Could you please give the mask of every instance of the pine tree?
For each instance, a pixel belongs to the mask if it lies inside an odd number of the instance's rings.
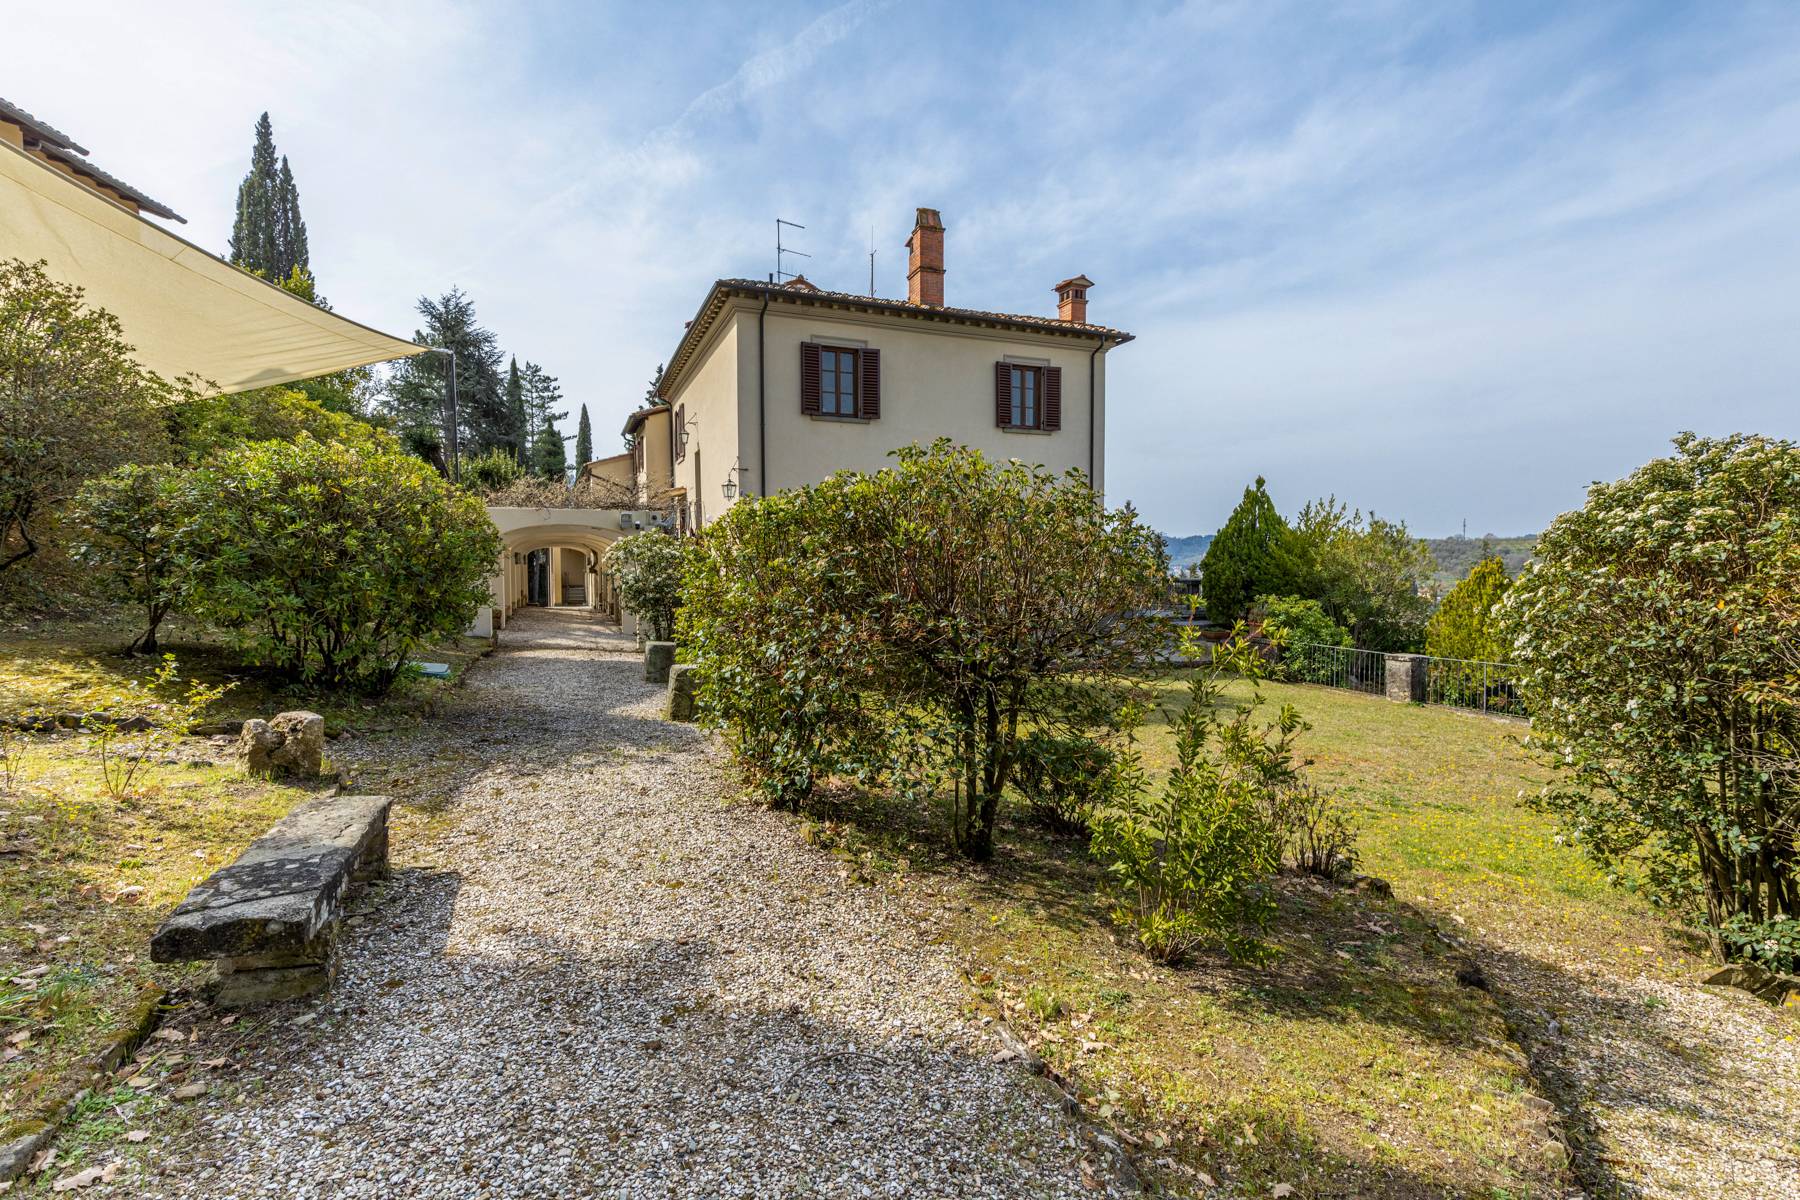
[[[567,465],[563,438],[553,422],[546,420],[537,433],[534,454],[534,466],[536,473],[542,477],[567,482]]]
[[[277,156],[269,114],[264,112],[256,124],[250,171],[240,184],[233,230],[230,240],[230,261],[277,284],[289,279],[296,268],[309,269],[309,252],[304,222],[300,214],[297,190],[287,159]]]
[[[506,386],[506,397],[512,454],[516,462],[523,464],[529,461],[528,456],[530,449],[530,432],[523,381],[516,356],[511,357]]]
[[[592,460],[593,444],[591,422],[587,408],[584,403],[580,408],[576,446],[575,461],[578,468]]]
[[[1298,595],[1305,589],[1306,573],[1301,550],[1293,531],[1276,510],[1266,490],[1264,478],[1258,477],[1215,537],[1203,561],[1201,590],[1207,615],[1213,622],[1226,623],[1243,618],[1259,595]]]
[[[426,328],[414,333],[417,344],[453,348],[456,352],[458,443],[465,458],[510,447],[511,420],[499,370],[503,356],[494,334],[477,323],[473,302],[457,287],[438,298],[420,297],[417,310],[425,318]],[[399,435],[415,453],[441,467],[446,466],[448,439],[446,397],[450,359],[448,355],[421,355],[405,361],[390,377],[385,404]]]
[[[556,426],[569,416],[568,411],[556,408],[563,398],[557,378],[546,373],[537,364],[527,361],[522,368],[522,372],[527,428],[534,431],[540,430],[546,422]]]

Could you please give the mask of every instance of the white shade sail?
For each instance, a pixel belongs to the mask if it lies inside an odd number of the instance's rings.
[[[196,375],[205,391],[227,393],[314,377],[339,370],[421,353],[423,348],[323,310],[225,262],[108,199],[24,151],[0,141],[0,257],[46,262],[51,276],[84,289],[89,302],[116,315],[141,364],[168,379]]]

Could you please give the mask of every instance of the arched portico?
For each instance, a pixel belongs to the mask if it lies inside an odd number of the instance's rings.
[[[575,605],[621,618],[612,579],[604,567],[604,553],[613,541],[653,524],[653,514],[635,510],[568,508],[519,508],[490,506],[487,511],[505,545],[490,584],[492,608],[480,615],[470,633],[480,636],[491,635],[495,628],[503,628],[511,614],[533,601],[530,575],[537,552],[544,551],[548,561],[538,560],[538,569],[544,572],[543,593],[536,601],[553,607]]]

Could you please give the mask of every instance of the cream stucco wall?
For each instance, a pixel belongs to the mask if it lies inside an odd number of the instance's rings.
[[[1093,469],[1096,488],[1104,488],[1105,350],[1094,356],[1095,341],[957,326],[911,318],[770,305],[762,334],[766,351],[766,428],[758,439],[758,302],[736,301],[725,312],[668,399],[690,415],[690,441],[675,478],[703,503],[706,520],[717,516],[725,504],[719,487],[730,464],[741,460],[749,492],[762,493],[812,483],[839,469],[874,471],[891,464],[890,451],[916,442],[925,446],[942,435],[999,459],[1017,459],[1056,471]],[[806,416],[800,405],[800,345],[811,340],[877,348],[881,353],[881,416],[871,421]],[[1007,360],[1062,367],[1062,426],[1054,433],[997,428],[994,418],[994,363]],[[702,478],[695,478],[695,450],[700,451]],[[758,461],[759,440],[766,449],[767,464]],[[1090,357],[1094,375],[1093,393],[1089,389]]]
[[[751,466],[749,462],[740,463],[742,419],[739,402],[740,386],[744,386],[754,411],[754,375],[743,385],[742,333],[736,321],[724,320],[716,326],[684,378],[679,398],[674,401],[688,429],[688,442],[675,468],[675,486],[686,489],[690,522],[697,527],[721,513],[727,505],[721,487],[734,465]],[[754,344],[750,345],[750,360],[754,363]],[[739,478],[740,489],[748,476]]]
[[[641,467],[636,476],[638,499],[641,503],[656,504],[671,486],[671,421],[669,412],[655,412],[644,419],[639,431],[642,452]]]

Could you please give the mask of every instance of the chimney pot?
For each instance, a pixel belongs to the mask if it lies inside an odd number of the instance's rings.
[[[910,303],[944,307],[944,226],[937,210],[921,207],[916,210],[914,230],[906,243],[909,253],[908,299]]]
[[[1093,286],[1093,282],[1084,275],[1079,275],[1056,284],[1054,290],[1059,298],[1059,319],[1065,322],[1087,324],[1087,289]]]

